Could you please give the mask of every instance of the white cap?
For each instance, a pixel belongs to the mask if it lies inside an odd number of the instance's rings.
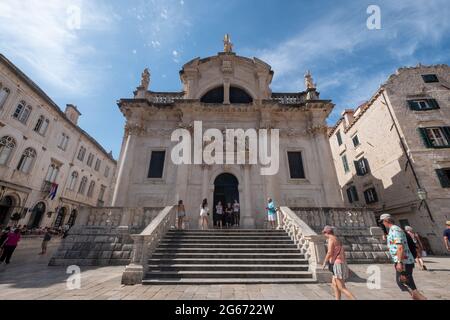
[[[381,222],[387,219],[392,219],[392,216],[390,214],[386,213],[384,215],[383,213],[380,217],[379,221]]]

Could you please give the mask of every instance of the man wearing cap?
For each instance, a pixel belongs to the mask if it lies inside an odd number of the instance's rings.
[[[444,231],[443,235],[444,239],[444,243],[447,250],[448,251],[450,252],[450,220],[448,221],[446,221],[446,229]]]
[[[388,248],[396,269],[396,280],[400,290],[409,292],[411,296],[414,300],[427,300],[417,289],[413,278],[414,258],[409,249],[405,232],[398,226],[394,224],[394,218],[389,214],[381,214],[380,221],[389,231],[387,238],[387,242]]]

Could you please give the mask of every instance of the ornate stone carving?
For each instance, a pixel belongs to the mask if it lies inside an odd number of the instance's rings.
[[[311,89],[315,90],[316,89],[316,85],[313,83],[313,79],[310,71],[308,70],[304,77],[305,77],[305,86],[307,90]]]
[[[127,122],[125,126],[125,136],[133,135],[140,136],[144,135],[146,131],[145,127],[142,124],[136,123]]]
[[[319,125],[315,126],[312,126],[308,128],[307,128],[306,132],[309,134],[313,135],[322,134],[326,135],[328,131],[328,127],[324,125]]]

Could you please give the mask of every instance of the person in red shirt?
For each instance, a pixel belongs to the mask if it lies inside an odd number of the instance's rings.
[[[3,250],[2,254],[0,258],[0,264],[4,262],[7,264],[9,264],[12,255],[17,246],[21,236],[20,235],[20,231],[18,228],[13,231],[9,233],[7,238],[3,245]]]

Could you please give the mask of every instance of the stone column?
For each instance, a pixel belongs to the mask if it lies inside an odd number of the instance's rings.
[[[249,164],[245,164],[244,166],[243,164],[244,174],[244,188],[243,192],[244,200],[244,210],[242,213],[242,207],[241,210],[242,225],[244,228],[248,228],[250,229],[255,228],[255,219],[254,214],[251,203],[250,174],[250,170],[251,168]]]
[[[224,83],[224,104],[230,104],[230,84],[229,80],[225,80]]]
[[[126,204],[126,198],[128,194],[131,173],[133,164],[135,149],[136,142],[138,134],[144,129],[140,126],[136,125],[127,124],[125,129],[126,141],[124,148],[122,157],[120,161],[117,179],[112,201],[112,207],[124,207]]]

